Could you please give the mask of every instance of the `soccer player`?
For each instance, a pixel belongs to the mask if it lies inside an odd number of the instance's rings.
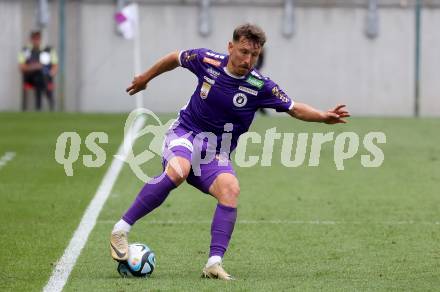
[[[172,190],[176,188],[186,180],[190,184],[217,199],[217,206],[212,219],[210,252],[208,260],[202,271],[202,276],[209,278],[227,280],[234,279],[222,268],[222,258],[226,251],[233,231],[237,215],[237,203],[240,190],[238,181],[228,155],[236,147],[239,136],[248,131],[256,111],[260,108],[272,108],[279,112],[286,112],[293,117],[304,121],[321,122],[329,124],[344,123],[349,114],[344,105],[339,105],[328,111],[320,111],[308,105],[291,100],[278,85],[268,78],[263,76],[254,68],[266,39],[265,34],[258,26],[247,24],[238,26],[234,31],[232,40],[228,43],[228,55],[205,49],[194,49],[171,53],[162,58],[143,74],[135,77],[126,91],[131,95],[143,90],[152,79],[163,73],[181,66],[191,71],[198,79],[198,84],[187,105],[181,110],[176,123],[172,126],[165,138],[163,161],[164,170],[162,174],[146,183],[131,206],[113,228],[110,241],[112,257],[119,262],[128,258],[128,234],[133,224],[162,204]],[[196,164],[194,160],[214,152],[214,159],[202,164]],[[197,135],[204,132],[213,134],[215,138],[207,141]]]

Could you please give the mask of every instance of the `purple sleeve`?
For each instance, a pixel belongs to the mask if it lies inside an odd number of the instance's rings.
[[[198,74],[202,69],[202,64],[205,53],[208,50],[201,48],[199,49],[192,49],[181,51],[179,55],[179,61],[181,66],[189,70],[195,74],[198,75]]]
[[[293,108],[295,102],[290,98],[287,95],[278,85],[268,78],[265,82],[264,88],[260,104],[260,108],[272,108],[279,112],[286,112]]]

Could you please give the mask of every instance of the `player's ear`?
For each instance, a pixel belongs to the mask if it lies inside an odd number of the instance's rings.
[[[228,53],[231,54],[232,52],[233,46],[233,42],[229,41],[228,46]]]

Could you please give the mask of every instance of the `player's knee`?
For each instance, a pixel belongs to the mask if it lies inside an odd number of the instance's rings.
[[[233,197],[238,199],[240,192],[240,188],[238,184],[236,183],[229,185],[227,189],[227,193],[228,193]]]
[[[166,172],[168,176],[176,185],[179,185],[186,180],[190,172],[191,167],[190,163],[187,159],[179,157],[173,157],[167,164],[166,168]]]
[[[223,186],[220,191],[219,202],[223,205],[225,205],[231,207],[237,207],[239,194],[240,194],[240,189],[238,183],[232,183]]]

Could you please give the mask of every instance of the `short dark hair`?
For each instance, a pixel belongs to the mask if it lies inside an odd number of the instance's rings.
[[[237,42],[238,41],[239,41],[241,37],[243,37],[253,42],[258,44],[262,47],[263,47],[266,41],[266,36],[263,30],[258,26],[253,24],[247,23],[246,24],[238,25],[240,26],[236,27],[233,33],[233,41]]]
[[[41,39],[41,31],[37,30],[33,30],[32,32],[31,30],[30,37],[31,39],[36,37],[40,37]]]

